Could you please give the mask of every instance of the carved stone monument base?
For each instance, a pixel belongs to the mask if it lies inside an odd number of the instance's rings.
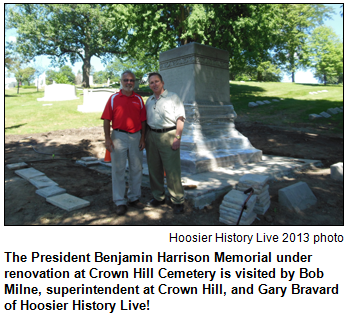
[[[196,43],[186,45],[160,54],[160,72],[163,77],[165,88],[178,94],[183,101],[186,113],[186,119],[181,142],[181,163],[182,171],[193,173],[199,173],[212,170],[216,168],[261,161],[262,157],[262,151],[254,148],[247,138],[235,129],[234,121],[237,116],[230,102],[229,69],[229,55],[227,51],[222,50]]]

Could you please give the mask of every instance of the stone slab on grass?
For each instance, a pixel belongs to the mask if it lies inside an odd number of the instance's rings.
[[[261,101],[257,101],[255,102],[259,105],[264,105],[265,103]]]
[[[66,193],[66,189],[61,188],[57,186],[51,186],[47,187],[36,190],[36,194],[37,194],[45,198],[52,197],[50,196],[55,196],[61,194]]]
[[[44,173],[41,172],[33,168],[25,168],[27,169],[16,170],[15,173],[26,180],[40,176],[44,176]]]
[[[271,102],[267,100],[262,101],[266,104],[271,104]]]
[[[335,108],[330,108],[327,110],[327,114],[328,113],[332,115],[334,115],[338,113],[339,112],[334,109]]]
[[[90,205],[90,202],[71,195],[66,193],[60,195],[49,197],[46,200],[46,201],[56,206],[69,212],[85,207]]]
[[[326,112],[322,111],[324,112],[319,113],[321,114],[318,114],[326,118],[330,118],[332,116]]]
[[[272,101],[276,102],[280,102],[280,100],[276,99],[272,99]]]
[[[279,200],[279,204],[284,207],[288,208],[290,210],[294,211],[299,212],[317,203],[317,199],[309,187],[306,182],[299,182],[297,183],[282,189],[278,190]]]
[[[343,181],[343,162],[339,162],[339,163],[334,164],[330,166],[331,174],[331,178],[338,181]]]
[[[8,164],[7,163],[6,167],[11,170],[15,170],[28,167],[28,164],[24,162],[18,162],[20,163]]]
[[[314,120],[319,118],[323,118],[322,117],[321,115],[313,114],[309,114],[309,118],[310,120]]]
[[[35,186],[38,189],[51,186],[57,186],[58,184],[46,176],[44,175],[45,176],[40,176],[29,179],[29,182]]]
[[[249,102],[248,106],[251,107],[255,107],[259,106],[257,103],[253,102]]]

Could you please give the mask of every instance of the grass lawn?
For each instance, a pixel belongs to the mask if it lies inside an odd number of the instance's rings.
[[[343,107],[343,86],[331,85],[286,83],[270,83],[248,82],[241,83],[235,81],[230,84],[230,94],[231,101],[238,116],[247,118],[250,121],[256,121],[266,124],[281,125],[302,124],[314,127],[323,124],[329,126],[333,132],[343,133],[343,113],[337,114],[328,119],[324,118],[314,121],[309,120],[309,114],[318,114],[330,108]],[[256,107],[248,107],[249,102],[263,101],[267,100],[272,103]],[[325,90],[329,91],[316,94],[309,94],[309,92],[316,92]],[[281,102],[273,102],[272,99],[277,99]]]
[[[328,119],[320,119],[314,122],[309,120],[308,115],[314,113],[318,114],[328,109],[343,106],[343,87],[334,85],[320,85],[285,83],[230,82],[230,98],[238,116],[251,121],[261,122],[267,124],[287,125],[294,124],[303,124],[311,126],[325,124],[334,132],[343,132],[343,113],[335,115]],[[82,113],[77,111],[77,106],[83,104],[83,96],[80,95],[82,91],[77,91],[78,100],[51,102],[39,102],[36,100],[44,95],[44,90],[37,92],[34,88],[21,89],[17,95],[17,88],[5,89],[5,134],[18,134],[39,133],[66,129],[88,127],[102,126],[101,113]],[[248,102],[269,100],[271,104],[250,108]],[[328,92],[312,95],[308,93],[317,91],[328,90]],[[284,98],[279,103],[271,102],[274,98],[279,99]],[[149,97],[143,97],[144,101]],[[53,104],[44,106],[44,104]]]

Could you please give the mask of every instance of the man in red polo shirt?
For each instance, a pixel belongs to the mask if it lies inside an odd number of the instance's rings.
[[[135,76],[132,72],[127,70],[121,76],[122,89],[117,93],[112,95],[108,100],[101,118],[104,120],[105,146],[111,152],[112,170],[112,184],[113,200],[116,205],[116,212],[119,216],[125,214],[127,210],[127,201],[129,200],[129,205],[138,208],[143,208],[144,204],[139,201],[141,194],[142,168],[143,150],[145,146],[146,110],[141,96],[133,92],[135,84]],[[129,168],[128,189],[127,196],[128,200],[125,197],[125,178],[126,162],[127,158]],[[110,134],[110,129],[112,121],[112,134]]]

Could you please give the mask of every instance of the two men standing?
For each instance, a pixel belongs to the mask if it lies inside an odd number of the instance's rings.
[[[142,167],[142,151],[146,146],[147,159],[151,190],[154,198],[146,206],[157,207],[165,203],[164,170],[166,174],[167,186],[171,201],[174,205],[174,212],[178,214],[183,212],[184,193],[181,180],[180,145],[185,117],[184,106],[178,95],[164,89],[164,83],[159,73],[149,73],[149,85],[154,94],[149,97],[144,108],[142,98],[133,92],[135,76],[131,71],[125,71],[121,78],[123,88],[120,92],[112,95],[107,103],[103,114],[101,118],[104,119],[105,144],[107,149],[111,152],[112,168],[112,178],[113,200],[116,205],[116,214],[121,215],[127,211],[127,201],[124,196],[125,190],[125,170],[127,157],[129,164],[129,187],[127,195],[129,200],[129,205],[138,208],[145,207],[139,200],[141,193]],[[113,130],[110,136],[110,124],[111,120]],[[145,139],[146,123],[146,117],[148,130]]]

